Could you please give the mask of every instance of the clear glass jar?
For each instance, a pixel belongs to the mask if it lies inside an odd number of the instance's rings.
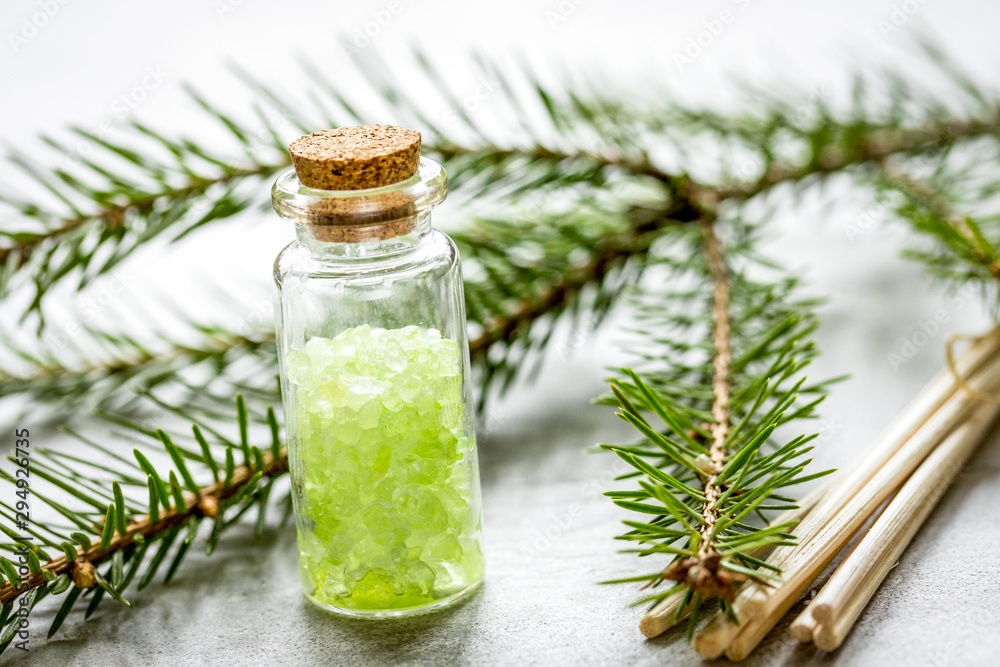
[[[374,189],[329,191],[305,187],[292,169],[278,178],[272,191],[274,208],[283,217],[295,221],[297,238],[275,260],[277,338],[297,532],[301,579],[307,598],[324,609],[351,615],[394,616],[425,611],[459,599],[478,584],[485,570],[481,545],[481,506],[461,269],[456,246],[447,235],[430,227],[431,210],[446,197],[446,174],[439,164],[421,157],[417,173],[405,181]]]

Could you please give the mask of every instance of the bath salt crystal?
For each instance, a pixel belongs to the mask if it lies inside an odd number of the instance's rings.
[[[447,598],[482,577],[483,559],[478,540],[480,528],[477,507],[461,499],[478,496],[473,483],[473,441],[465,429],[466,420],[459,346],[436,330],[414,326],[397,329],[374,328],[366,325],[345,330],[333,338],[313,337],[300,349],[286,354],[287,373],[294,386],[299,436],[298,462],[304,479],[300,516],[300,564],[304,582],[318,601],[346,609],[404,609]]]

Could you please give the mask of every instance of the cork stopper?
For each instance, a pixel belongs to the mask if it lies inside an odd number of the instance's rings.
[[[301,138],[289,146],[294,168],[278,176],[272,189],[272,202],[276,212],[283,218],[295,221],[298,238],[307,243],[356,243],[400,237],[425,228],[420,226],[423,219],[429,229],[429,217],[420,217],[443,201],[447,194],[447,174],[441,165],[430,159],[420,157],[420,133],[382,124],[316,132]]]
[[[307,187],[323,190],[358,190],[382,187],[406,180],[416,173],[419,165],[421,138],[420,132],[389,125],[366,125],[319,131],[302,137],[289,146],[293,165],[300,182]]]

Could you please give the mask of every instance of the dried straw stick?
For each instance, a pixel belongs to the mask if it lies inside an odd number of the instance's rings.
[[[866,605],[955,477],[995,422],[1000,406],[993,404],[982,404],[968,421],[957,428],[920,466],[906,482],[853,552],[844,562],[800,618],[808,612],[818,625],[813,631],[813,637],[818,647],[829,651],[839,647]]]
[[[793,638],[804,643],[809,643],[813,641],[814,636],[819,624],[812,614],[811,602],[794,621],[789,625],[789,632]],[[854,544],[856,545],[851,549],[851,553],[857,548],[858,544]]]
[[[807,606],[803,611],[789,626],[789,632],[793,638],[801,642],[806,643],[812,642],[817,628],[819,624],[813,616],[811,606]]]
[[[686,590],[680,590],[663,599],[640,620],[639,627],[641,633],[648,639],[655,638],[680,621],[688,613],[680,611],[686,597]]]
[[[811,607],[807,607],[795,620],[789,627],[789,631],[793,638],[805,643],[813,641],[814,633],[818,625],[811,612]]]
[[[639,629],[646,638],[653,638],[661,634],[687,616],[687,612],[677,613],[685,601],[686,591],[681,590],[663,599],[640,620]],[[836,478],[841,473],[835,473],[823,484],[819,486],[800,500],[797,509],[785,511],[773,519],[769,525],[775,525],[800,520],[819,503],[823,496],[829,492]],[[750,554],[759,558],[767,554],[768,549],[764,548]]]
[[[778,588],[765,591],[759,588],[750,589],[756,608],[752,618],[746,623],[726,649],[727,658],[741,661],[753,650],[879,505],[907,479],[928,454],[949,435],[952,430],[965,419],[978,401],[961,393],[953,396],[926,423],[846,505],[824,527],[816,536],[790,557],[783,571],[784,583]],[[979,392],[991,393],[1000,388],[1000,356],[995,362],[987,364],[969,383]]]
[[[776,589],[748,586],[741,591],[733,607],[740,624],[735,624],[718,614],[695,638],[694,647],[704,657],[718,657],[724,650],[731,659],[742,659],[752,650],[884,499],[897,488],[916,467],[971,411],[977,402],[963,391],[956,394],[957,384],[949,371],[937,377],[893,423],[853,470],[838,482],[837,487],[792,531],[799,539],[797,546],[777,548],[767,561],[783,569],[785,583]],[[994,329],[975,344],[956,362],[956,369],[977,392],[992,392],[1000,385],[1000,330]]]

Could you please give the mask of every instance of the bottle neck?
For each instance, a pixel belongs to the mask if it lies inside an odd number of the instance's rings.
[[[414,249],[430,236],[432,209],[445,199],[447,191],[447,177],[443,168],[432,160],[421,157],[418,172],[406,180],[383,187],[351,191],[331,191],[308,188],[300,182],[294,169],[279,175],[272,189],[272,204],[281,217],[294,222],[299,246],[321,259],[361,259],[398,254]]]
[[[386,222],[354,225],[322,225],[299,222],[295,225],[298,244],[320,259],[364,259],[394,255],[415,249],[427,238],[431,230],[431,210],[426,210],[414,216]]]

